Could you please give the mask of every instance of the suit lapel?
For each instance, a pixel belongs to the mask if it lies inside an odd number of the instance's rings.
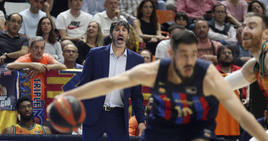
[[[107,45],[105,50],[104,51],[104,55],[102,61],[102,63],[104,71],[104,76],[107,77],[109,76],[109,71],[110,57],[110,49],[111,45]]]

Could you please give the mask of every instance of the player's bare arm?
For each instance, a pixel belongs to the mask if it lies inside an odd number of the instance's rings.
[[[242,88],[249,85],[255,81],[256,81],[256,76],[254,71],[254,67],[256,63],[256,60],[253,58],[251,59],[243,65],[242,69],[238,70],[234,72],[229,75],[227,75],[224,79],[228,82],[231,87],[232,90],[234,90]]]
[[[61,95],[68,95],[73,96],[80,100],[82,100],[97,97],[106,95],[109,92],[113,90],[126,88],[138,85],[143,85],[151,87],[155,84],[154,83],[156,77],[159,64],[159,60],[158,62],[154,62],[145,64],[141,64],[137,66],[132,69],[125,72],[119,75],[112,77],[108,78],[104,78],[96,80],[97,81],[87,83],[77,88],[64,93]]]
[[[214,66],[210,65],[204,80],[204,86],[203,84],[204,89],[204,93],[205,95],[209,95],[211,94],[215,96],[226,109],[240,124],[246,131],[260,140],[264,141],[264,140],[268,141],[268,136],[265,132],[263,128],[259,124],[253,116],[253,115],[248,112],[244,107],[237,97],[236,97],[228,83],[227,83],[219,73]]]

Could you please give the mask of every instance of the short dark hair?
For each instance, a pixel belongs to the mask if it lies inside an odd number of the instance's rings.
[[[252,12],[250,12],[246,14],[245,17],[245,18],[250,17],[256,17],[254,16],[259,17],[262,19],[263,23],[263,28],[266,29],[268,28],[268,16],[264,15],[262,15]]]
[[[186,28],[182,26],[177,24],[173,24],[169,26],[168,29],[168,31],[171,35],[171,32],[175,29],[180,29],[184,30]]]
[[[23,18],[22,15],[21,15],[18,13],[11,13],[11,14],[7,16],[7,21],[10,21],[13,15],[19,15],[21,19],[21,24],[23,22]]]
[[[178,32],[176,32],[173,34],[172,34],[170,42],[171,46],[173,50],[177,50],[179,45],[183,43],[184,44],[196,44],[198,43],[198,39],[197,38],[193,32],[189,30],[182,30]]]
[[[217,60],[220,58],[221,52],[225,51],[223,50],[227,48],[231,50],[233,58],[234,56],[234,47],[229,45],[223,45],[225,46],[220,46],[217,51]]]
[[[251,1],[248,5],[248,12],[252,12],[252,6],[254,3],[258,3],[262,8],[265,16],[266,9],[265,5],[263,4],[265,3],[263,3],[258,0],[255,0]]]
[[[33,103],[31,99],[29,97],[25,96],[21,97],[17,100],[16,106],[17,110],[18,110],[21,103],[25,101],[28,101],[32,104]]]
[[[208,27],[209,27],[209,24],[207,20],[199,18],[199,19],[196,20],[194,24],[194,32],[196,29],[196,23],[200,21],[202,21],[206,22]]]
[[[217,4],[213,6],[212,11],[214,14],[215,12],[217,7],[222,6],[224,7],[226,13],[226,6],[221,3],[218,2]]]
[[[130,27],[128,23],[124,21],[119,21],[117,22],[113,22],[111,25],[110,29],[110,33],[111,35],[115,27],[120,26],[124,26],[128,31],[129,34]]]
[[[182,17],[187,23],[188,25],[188,16],[183,12],[177,12],[174,18],[174,22],[175,21],[181,18]]]

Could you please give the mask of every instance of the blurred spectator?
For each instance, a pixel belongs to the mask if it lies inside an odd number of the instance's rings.
[[[120,13],[119,9],[118,8],[118,0],[105,0],[104,6],[106,10],[102,12],[96,13],[94,17],[92,18],[100,24],[104,37],[109,35],[110,31],[110,27],[113,22],[123,20],[123,21],[127,21]]]
[[[67,39],[73,41],[81,41],[83,40],[83,36],[85,33],[88,25],[92,17],[91,15],[82,11],[81,12],[82,1],[80,0],[70,0],[70,9],[69,9],[66,11],[62,12],[57,16],[56,23],[56,28],[59,30],[62,41],[63,40]]]
[[[70,3],[70,0],[52,0],[54,1],[52,6],[50,7],[52,8],[50,14],[52,15],[50,16],[56,17],[62,12],[68,10],[70,6],[69,7]]]
[[[19,32],[19,33],[24,34],[29,38],[34,37],[36,34],[37,27],[39,20],[47,14],[39,9],[42,9],[44,2],[44,0],[29,0],[30,6],[31,7],[25,10],[20,12],[23,18],[23,21],[22,26]]]
[[[6,128],[3,132],[3,134],[14,134],[12,135],[21,134],[42,134],[46,135],[47,134],[51,134],[50,130],[46,127],[38,124],[36,123],[35,122],[33,118],[33,107],[32,102],[29,98],[25,97],[22,97],[18,99],[17,104],[17,111],[20,116],[20,120],[18,124],[11,126],[13,127]]]
[[[129,23],[133,23],[133,22],[136,18],[137,14],[136,16],[136,11],[138,6],[142,0],[119,0],[119,9],[121,13],[121,15],[122,15],[127,19]]]
[[[166,5],[165,1],[161,0],[152,0],[153,4],[154,3],[157,10],[166,10]]]
[[[0,0],[0,9],[3,13],[5,18],[7,16],[6,13],[5,6],[4,8],[5,2],[7,0]]]
[[[139,131],[138,123],[135,116],[131,116],[129,120],[129,136],[141,136],[142,132]],[[145,108],[145,112],[146,122],[148,122],[148,118],[151,111],[152,111],[153,102],[153,100],[154,102],[153,97],[149,97],[148,100],[148,101]]]
[[[239,124],[229,113],[223,106],[223,105],[220,104],[218,109],[218,113],[216,119],[216,126],[215,133],[216,135],[224,138],[224,140],[232,141],[236,141],[239,138],[240,134],[240,128]],[[233,48],[230,46],[222,46],[218,48],[217,57],[218,63],[216,67],[217,69],[224,77],[229,74],[240,69],[240,67],[233,64],[234,62],[234,55]],[[238,99],[239,97],[240,99],[239,93],[236,89],[235,93]]]
[[[175,16],[175,20],[174,18],[175,23],[182,26],[186,28],[188,27],[188,16],[183,12],[177,12]]]
[[[101,28],[99,23],[95,21],[91,21],[88,26],[87,31],[85,35],[85,41],[89,48],[93,48],[95,47],[102,46],[103,44],[103,36]]]
[[[137,18],[134,22],[134,29],[137,31],[138,35],[142,38],[139,40],[143,40],[146,44],[146,48],[151,51],[151,52],[153,55],[155,54],[156,46],[160,40],[166,39],[165,37],[161,35],[161,30],[160,25],[157,18],[156,14],[156,10],[155,6],[151,0],[143,0],[138,7],[137,12]]]
[[[208,22],[205,20],[200,19],[196,21],[194,30],[196,35],[198,39],[198,46],[197,44],[198,52],[198,57],[212,62],[215,64],[217,63],[217,58],[216,56],[218,47],[222,45],[222,44],[216,41],[212,40],[208,38],[209,28]]]
[[[177,9],[176,11],[177,4],[177,0],[167,0],[166,3],[167,10],[171,10],[175,12],[176,14]]]
[[[85,12],[90,13],[88,14],[95,15],[97,13],[104,11],[105,9],[104,5],[105,1],[106,0],[83,0],[82,10]]]
[[[255,0],[251,1],[248,5],[248,12],[254,12],[261,15],[265,15],[266,13],[265,14],[266,10],[266,6],[261,2],[257,0]]]
[[[62,40],[61,43],[62,50],[66,45],[70,44],[72,44],[74,43],[70,40]]]
[[[5,29],[5,24],[6,18],[5,20],[6,17],[2,11],[0,9],[0,31],[6,30]]]
[[[78,49],[78,53],[79,55],[76,61],[78,63],[83,65],[86,58],[90,49],[103,45],[103,37],[100,25],[95,21],[91,21],[88,25],[87,31],[86,32],[84,36],[84,42],[74,42],[76,46]]]
[[[44,11],[49,18],[51,16],[50,12],[52,11],[54,0],[45,0],[44,5],[43,3],[42,11]]]
[[[263,3],[265,7],[265,11],[266,15],[268,15],[268,9],[266,7],[268,7],[268,0],[258,0]]]
[[[246,1],[244,0],[225,0],[227,1],[222,1],[221,3],[226,6],[227,12],[228,13],[230,14],[240,22],[243,22],[244,15],[247,13],[248,5]]]
[[[209,21],[209,27],[210,27],[208,35],[210,39],[216,40],[219,41],[224,44],[228,43],[229,44],[235,45],[237,41],[236,38],[236,31],[234,27],[234,26],[229,23],[226,22],[227,15],[226,8],[223,4],[218,3],[218,4],[214,6],[212,12],[213,12],[213,16],[212,20]]]
[[[5,63],[9,63],[14,61],[19,57],[28,53],[28,42],[27,38],[21,36],[18,32],[22,25],[22,23],[23,19],[21,15],[17,13],[13,13],[8,16],[6,22],[7,30],[3,31],[0,32],[0,65],[4,64]]]
[[[55,29],[55,25],[52,19],[48,17],[45,17],[41,18],[38,24],[37,31],[36,35],[38,36],[42,36],[46,42],[45,47],[45,53],[47,53],[54,57],[58,62],[62,62],[63,61],[62,50],[60,43],[56,40]]]
[[[83,69],[83,66],[79,64],[76,63],[76,60],[78,57],[79,56],[77,47],[73,44],[67,44],[67,45],[63,47],[63,55],[64,59],[63,63],[67,68],[68,69]]]
[[[233,61],[235,61],[234,63],[239,66],[243,66],[243,64],[249,60],[251,57],[252,59],[251,54],[249,50],[245,50],[242,45],[242,33],[243,27],[238,27],[236,36],[237,40],[237,43],[234,50],[234,55],[235,53],[234,57],[238,58]]]
[[[169,57],[170,57],[169,54],[168,49],[169,51],[170,43],[170,39],[166,40],[164,40],[159,43],[156,48],[155,57],[156,61],[158,59]],[[168,29],[168,33],[169,31],[170,36],[174,33],[185,29],[184,27],[176,24],[171,25]]]
[[[177,0],[177,12],[184,12],[189,18],[189,24],[193,23],[193,20],[203,18],[203,17],[206,13],[206,12],[211,10],[214,5],[216,5],[217,1],[215,0]]]
[[[140,54],[140,55],[144,57],[144,63],[147,63],[152,62],[152,55],[150,51],[146,49],[145,49],[141,51]]]
[[[258,118],[257,120],[262,126],[265,130],[268,130],[268,105],[267,103],[266,108],[264,111],[264,116],[262,118]],[[252,141],[250,140],[252,136],[248,133],[245,131],[243,131],[243,133],[241,135],[240,141],[250,141],[248,140]]]
[[[140,39],[137,32],[136,31],[133,26],[129,25],[130,27],[129,38],[127,42],[127,48],[133,51],[139,52],[140,47],[137,51],[137,43],[141,43]]]
[[[17,70],[25,68],[31,69],[28,71],[30,77],[33,78],[38,75],[42,73],[42,74],[46,72],[46,71],[58,69],[64,69],[66,68],[65,65],[64,65],[57,61],[51,56],[48,54],[44,53],[45,47],[45,41],[42,37],[39,36],[31,38],[29,46],[29,53],[25,55],[20,57],[14,62],[7,64],[7,68],[9,69],[13,69]]]

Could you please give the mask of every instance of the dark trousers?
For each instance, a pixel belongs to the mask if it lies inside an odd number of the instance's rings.
[[[82,140],[85,141],[101,141],[103,134],[106,133],[108,137],[108,141],[129,141],[129,138],[128,129],[126,129],[125,125],[124,112],[123,108],[120,110],[103,111],[100,116],[96,123],[91,125],[83,124],[83,131]],[[86,115],[89,116],[91,115]]]

